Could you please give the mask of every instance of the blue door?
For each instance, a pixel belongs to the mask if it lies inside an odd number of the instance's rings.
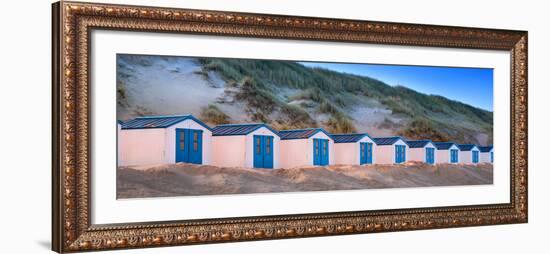
[[[478,163],[479,161],[479,151],[472,151],[472,162],[474,163]]]
[[[400,146],[395,146],[395,163],[400,163]]]
[[[313,165],[320,165],[321,163],[321,161],[320,156],[321,158],[320,151],[320,140],[318,139],[313,139]]]
[[[451,163],[458,163],[458,150],[454,149],[451,149],[450,152],[451,159]]]
[[[324,166],[329,164],[329,144],[327,139],[313,139],[313,165],[320,166]]]
[[[321,153],[321,165],[324,166],[329,165],[329,145],[328,140],[324,139],[322,139],[320,140],[322,148]]]
[[[264,168],[273,168],[273,149],[274,145],[273,142],[273,137],[271,136],[267,136],[263,138],[265,138],[264,145],[264,159],[263,164],[264,162]]]
[[[254,168],[273,168],[273,136],[255,135],[254,138]]]
[[[396,163],[402,163],[406,161],[406,155],[405,150],[407,148],[403,145],[396,145],[395,148],[395,159]]]
[[[362,142],[364,143],[360,143],[360,163],[361,165],[366,164],[372,164],[372,143]]]
[[[429,164],[434,164],[435,160],[434,159],[434,153],[435,149],[433,148],[426,148],[426,163]]]
[[[202,130],[186,129],[176,129],[176,162],[183,162],[197,164],[202,164]]]
[[[368,164],[372,164],[373,162],[373,144],[371,143],[367,143],[367,159],[366,163]]]
[[[366,156],[367,158],[366,151],[366,143],[360,143],[360,165],[366,164]]]
[[[490,162],[493,163],[494,157],[493,152],[490,152]]]

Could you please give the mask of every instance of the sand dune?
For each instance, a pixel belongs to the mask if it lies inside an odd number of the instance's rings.
[[[445,164],[433,166],[420,163],[409,163],[402,165],[377,165],[359,166],[339,165],[324,167],[315,167],[271,170],[267,169],[224,168],[209,166],[178,163],[147,168],[120,167],[117,171],[117,198],[130,198],[186,196],[258,193],[314,191],[364,189],[441,186],[473,185],[493,184],[493,168],[491,164],[469,165],[455,165]]]

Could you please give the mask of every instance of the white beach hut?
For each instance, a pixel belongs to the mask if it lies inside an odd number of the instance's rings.
[[[436,162],[435,152],[436,148],[434,144],[429,140],[417,140],[413,141],[411,140],[406,141],[409,148],[408,153],[407,161],[412,161],[423,162],[429,164],[435,164]]]
[[[139,117],[122,123],[119,138],[119,153],[120,157],[119,166],[146,165],[171,164],[179,162],[198,164],[210,164],[211,160],[211,141],[212,133],[210,127],[205,124],[191,115],[177,115],[175,116],[155,116]]]
[[[307,166],[324,166],[333,164],[334,160],[334,154],[333,150],[334,146],[334,142],[329,133],[320,128],[314,128],[310,129],[290,130],[278,131],[281,138],[281,167],[286,168],[291,168]]]
[[[493,146],[482,146],[478,147],[480,151],[480,163],[493,163],[494,159],[494,157]]]
[[[472,144],[461,144],[457,145],[460,151],[459,154],[459,161],[460,163],[471,164],[475,164],[479,163],[479,155],[480,151],[478,147],[476,145]]]
[[[331,136],[334,141],[334,164],[355,165],[371,164],[375,163],[375,157],[376,145],[372,139],[368,134],[365,133],[361,134],[332,134]]]
[[[116,137],[117,147],[116,145],[117,153],[117,165],[121,165],[122,161],[120,154],[120,135],[122,127],[123,122],[119,120],[117,120],[117,132]]]
[[[406,142],[403,138],[397,136],[395,137],[387,137],[373,138],[373,141],[377,144],[376,157],[376,164],[393,164],[404,163],[408,156],[408,146]]]
[[[441,163],[459,163],[459,149],[457,145],[451,142],[434,142],[436,149],[435,154],[436,152],[436,163],[440,164]]]
[[[234,167],[257,168],[280,168],[280,138],[277,131],[265,124],[259,123],[252,123],[250,124],[232,124],[218,125],[212,129],[213,136],[212,141],[213,150],[212,151],[213,159],[212,164],[219,167]]]

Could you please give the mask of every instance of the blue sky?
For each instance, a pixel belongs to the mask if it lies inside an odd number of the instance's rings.
[[[493,69],[475,68],[442,67],[420,66],[390,65],[364,64],[332,63],[304,62],[300,62],[300,64],[310,67],[318,67],[341,72],[354,74],[374,78],[393,86],[399,85],[413,89],[421,93],[439,95],[490,111],[493,111]]]

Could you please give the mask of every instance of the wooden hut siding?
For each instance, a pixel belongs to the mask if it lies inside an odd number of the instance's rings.
[[[245,167],[246,163],[246,136],[213,136],[212,141],[213,150],[212,155],[213,159],[212,164],[218,167]]]
[[[125,130],[121,130],[120,137],[120,152],[121,162],[119,166],[155,165],[171,163],[166,158],[165,143],[166,145],[166,129],[145,129]]]
[[[494,161],[494,152],[492,151],[490,152],[480,152],[480,163],[493,163]]]

